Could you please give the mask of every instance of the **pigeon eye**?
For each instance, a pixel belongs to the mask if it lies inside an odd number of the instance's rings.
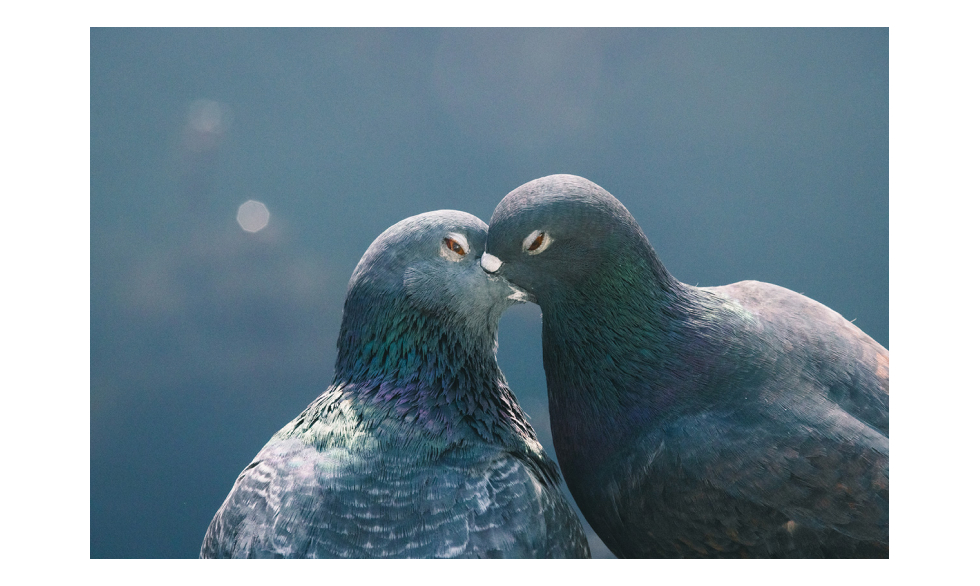
[[[465,250],[455,239],[446,237],[444,241],[448,249],[457,254],[461,256],[465,256],[466,252]]]
[[[462,233],[449,232],[443,239],[439,247],[440,255],[449,260],[455,262],[462,261],[470,251],[470,247],[467,239]]]
[[[465,235],[455,232],[450,232],[445,234],[444,238],[439,245],[439,255],[452,262],[461,262],[466,258],[470,251],[470,245]]]
[[[552,241],[552,240],[546,231],[535,230],[524,239],[523,244],[524,251],[531,255],[539,254],[549,247]]]

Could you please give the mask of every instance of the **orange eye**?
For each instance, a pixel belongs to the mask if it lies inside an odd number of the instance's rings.
[[[545,235],[543,231],[537,237],[528,247],[527,250],[532,251],[536,250],[542,243]]]
[[[541,253],[548,249],[552,242],[552,239],[546,231],[540,230],[535,230],[529,234],[522,242],[522,248],[528,255],[536,255]]]
[[[466,253],[463,247],[455,240],[451,238],[445,238],[444,241],[447,246],[447,248],[461,256],[464,256]]]

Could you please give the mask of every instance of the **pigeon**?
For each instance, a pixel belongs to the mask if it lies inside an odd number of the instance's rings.
[[[205,558],[588,558],[591,554],[581,522],[561,492],[562,482],[557,464],[548,458],[496,362],[498,320],[505,309],[524,298],[502,278],[486,275],[479,262],[485,244],[486,224],[468,213],[444,210],[413,216],[390,227],[373,242],[356,267],[347,290],[333,382],[322,394],[272,438],[240,475],[209,526],[199,555]]]
[[[541,308],[543,356],[554,447],[567,486],[589,524],[617,557],[888,557],[888,351],[841,315],[807,297],[772,284],[748,280],[718,287],[693,287],[677,281],[663,266],[635,219],[617,199],[595,183],[574,175],[553,175],[528,182],[507,195],[493,211],[482,265],[489,274],[501,276],[523,291]]]

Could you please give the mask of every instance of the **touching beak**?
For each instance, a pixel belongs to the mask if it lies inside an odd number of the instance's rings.
[[[503,263],[500,259],[489,253],[484,253],[481,258],[480,264],[484,271],[491,275],[496,275]],[[526,291],[516,286],[504,279],[511,289],[513,293],[507,298],[519,303],[532,302],[536,302],[535,297]]]
[[[481,266],[487,273],[494,274],[500,269],[502,262],[496,257],[488,253],[484,253],[481,258],[480,262]]]

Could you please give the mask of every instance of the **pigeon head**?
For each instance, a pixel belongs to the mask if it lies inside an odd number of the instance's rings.
[[[653,272],[669,284],[671,278],[659,262],[648,241],[634,218],[618,200],[595,183],[574,175],[551,175],[524,184],[507,195],[496,207],[490,223],[487,250],[482,259],[482,267],[490,274],[499,275],[525,291],[539,304],[548,304],[555,295],[589,288],[597,282],[619,283],[633,274]]]
[[[495,348],[498,319],[508,307],[524,300],[523,296],[503,279],[483,271],[479,262],[485,246],[487,226],[478,217],[459,211],[442,210],[417,215],[400,221],[383,232],[364,253],[349,282],[338,348],[337,372],[370,376],[387,375],[403,378],[422,366],[426,347],[435,347],[436,340],[457,339],[463,351],[484,352]]]

